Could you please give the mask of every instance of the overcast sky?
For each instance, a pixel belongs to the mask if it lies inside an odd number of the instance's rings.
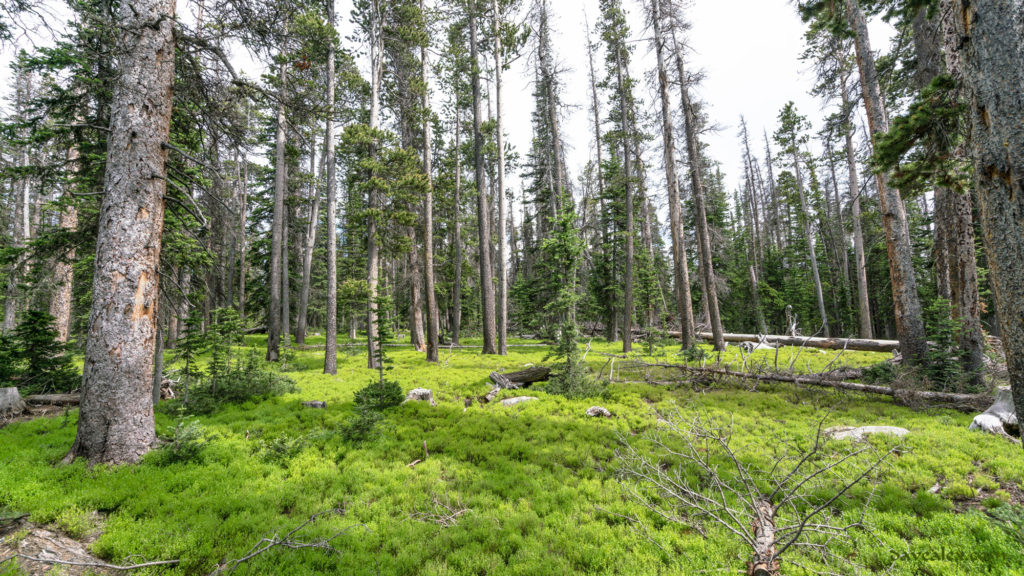
[[[763,154],[763,130],[773,131],[780,108],[791,99],[817,129],[824,114],[822,104],[808,94],[814,75],[799,58],[803,48],[803,26],[790,0],[693,0],[686,12],[693,27],[687,40],[692,50],[690,70],[701,69],[706,77],[694,94],[706,104],[706,111],[721,130],[704,136],[712,157],[721,163],[730,192],[738,183],[742,172],[737,135],[740,115],[745,115],[759,156]],[[567,164],[574,180],[592,154],[593,142],[587,63],[585,17],[593,25],[599,15],[598,0],[555,0],[550,3],[556,55],[564,71],[563,135],[568,142]],[[505,74],[505,126],[511,144],[524,156],[531,141],[532,75],[526,68],[529,60],[522,58]],[[634,56],[631,73],[641,81],[637,95],[656,119],[661,112],[654,88],[646,75],[654,66],[654,58],[643,22],[640,0],[624,0],[629,15]],[[343,39],[351,36],[351,0],[337,0],[339,31]],[[885,23],[873,22],[872,41],[874,49],[886,48],[892,31]],[[660,137],[651,142],[648,153],[652,178],[661,178]],[[190,21],[196,4],[188,0],[178,4],[179,17]],[[8,77],[12,46],[5,46],[0,57],[0,68]],[[664,203],[661,183],[652,183],[650,188],[659,206]],[[13,82],[0,82],[0,93],[8,100]],[[63,3],[50,0],[51,14],[63,13]],[[510,175],[510,186],[518,186],[517,175]],[[258,77],[259,70],[245,65],[251,75]],[[674,106],[678,107],[678,94],[673,90]],[[595,61],[602,66],[602,56]]]

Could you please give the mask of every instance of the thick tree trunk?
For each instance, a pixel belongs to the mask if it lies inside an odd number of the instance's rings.
[[[961,44],[961,67],[971,125],[970,136],[971,152],[974,162],[974,177],[980,205],[985,244],[1016,413],[1024,414],[1024,127],[1024,26],[1024,14],[1019,3],[1011,0],[953,0],[953,12]]]
[[[478,51],[477,28],[477,7],[473,6],[469,10],[473,105],[475,183],[477,199],[477,215],[479,242],[479,264],[482,316],[483,354],[496,354],[495,298],[490,250],[491,240],[489,205],[484,183],[483,135],[481,131],[482,120],[480,66]]]
[[[422,106],[424,113],[423,131],[424,137],[424,151],[423,155],[424,171],[427,177],[428,183],[424,199],[424,283],[426,299],[426,327],[427,331],[426,350],[426,362],[435,363],[439,361],[439,312],[437,303],[434,270],[433,199],[432,151],[432,138],[431,121],[429,113],[428,50],[424,46],[421,52],[421,71],[423,86]],[[424,13],[424,1],[420,0],[420,11]]]
[[[118,75],[114,87],[103,200],[99,216],[92,305],[85,355],[81,405],[76,438],[66,460],[82,456],[94,463],[136,463],[156,441],[152,396],[161,240],[163,224],[167,151],[163,147],[169,136],[174,70],[174,0],[139,0],[119,6],[117,20],[124,30]]]
[[[268,335],[266,361],[277,362],[280,357],[282,285],[282,252],[284,229],[286,183],[286,123],[284,98],[287,79],[287,66],[282,62],[279,72],[281,82],[276,123],[274,199],[273,208],[271,239],[269,302],[267,314]]]
[[[663,136],[664,162],[668,192],[669,216],[672,243],[673,273],[675,288],[674,293],[681,329],[681,344],[683,349],[690,349],[695,344],[692,298],[690,287],[685,235],[681,213],[682,209],[676,163],[674,134],[675,130],[672,117],[665,57],[665,39],[662,29],[663,17],[661,7],[662,0],[651,0],[655,37],[654,41],[657,60]]]
[[[289,348],[292,335],[290,317],[291,307],[290,298],[291,294],[290,289],[290,243],[289,238],[291,231],[291,224],[292,218],[291,209],[286,208],[283,227],[281,255],[281,263],[282,269],[281,280],[282,284],[281,289],[281,332],[285,348]]]
[[[712,340],[715,350],[725,350],[725,344],[717,296],[709,230],[706,215],[705,196],[701,172],[700,146],[697,133],[696,118],[689,95],[687,79],[681,53],[681,48],[677,45],[675,55],[679,78],[687,149],[690,165],[691,184],[701,261],[700,270],[705,288],[705,301],[707,305],[708,316],[713,336]]]
[[[332,375],[337,374],[337,341],[338,337],[337,282],[337,246],[338,242],[337,223],[337,196],[335,142],[335,70],[336,47],[335,42],[332,38],[329,45],[327,69],[327,116],[325,124],[327,205],[326,209],[327,261],[328,275],[327,282],[325,332],[326,339],[325,348],[324,373]],[[335,13],[333,0],[327,2],[328,18],[329,25],[333,28],[335,24]]]
[[[927,347],[922,312],[912,260],[912,250],[906,213],[899,191],[889,185],[888,176],[878,172],[877,179],[882,219],[885,232],[894,302],[896,329],[903,357],[913,363],[923,362],[927,353]],[[889,124],[881,97],[878,77],[868,35],[867,23],[858,0],[846,0],[848,22],[854,33],[854,43],[861,80],[861,85],[872,139],[887,132]]]

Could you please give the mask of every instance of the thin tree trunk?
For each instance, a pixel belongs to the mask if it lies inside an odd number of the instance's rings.
[[[1024,13],[1018,3],[1007,0],[953,0],[952,12],[960,41],[961,70],[970,120],[970,143],[974,166],[974,180],[980,206],[985,245],[1014,402],[1017,414],[1024,414],[1024,265],[1024,120],[1024,26]]]
[[[655,37],[655,50],[657,59],[659,91],[661,107],[664,161],[668,193],[669,215],[672,243],[673,271],[675,288],[674,293],[681,329],[681,345],[683,349],[690,349],[695,344],[692,298],[690,287],[688,263],[686,252],[686,238],[682,218],[682,206],[678,178],[676,170],[675,129],[671,113],[671,104],[668,85],[668,78],[665,61],[665,40],[662,28],[661,0],[651,0]]]
[[[897,336],[901,343],[901,352],[904,359],[912,363],[924,362],[927,352],[927,347],[922,312],[912,260],[912,250],[906,213],[899,191],[889,185],[888,176],[878,172],[877,180],[882,218],[888,252]],[[878,77],[868,35],[867,23],[858,0],[846,0],[847,14],[850,26],[854,33],[854,43],[861,80],[861,85],[872,139],[888,132],[889,124],[881,97]]]
[[[266,360],[272,362],[278,361],[280,356],[282,288],[282,251],[284,230],[286,182],[286,119],[284,102],[287,78],[287,66],[282,62],[279,71],[281,83],[276,123],[274,196],[270,264],[269,308],[267,314],[268,338]]]
[[[378,304],[378,287],[380,272],[379,243],[376,219],[371,217],[367,223],[367,280],[368,292],[367,315],[367,335],[368,369],[381,369],[377,340]],[[371,85],[370,128],[374,130],[379,128],[380,118],[380,97],[383,67],[383,30],[382,15],[375,12],[372,16],[370,48],[371,66]],[[373,212],[378,209],[378,192],[375,187],[370,187],[367,207]]]
[[[50,301],[49,313],[54,318],[58,335],[57,340],[63,343],[68,341],[71,327],[73,288],[73,263],[76,257],[76,248],[72,245],[61,255],[55,260],[53,274],[55,289]],[[68,202],[63,208],[60,215],[59,225],[61,229],[69,233],[77,229],[78,223],[78,213],[71,194],[65,190],[64,195]],[[70,169],[73,174],[77,174],[80,152],[77,145],[73,145],[68,151],[67,158]]]
[[[628,116],[630,104],[626,96],[622,56],[624,47],[617,47],[616,59],[617,89],[620,105],[620,116],[624,175],[626,226],[626,249],[623,321],[623,352],[628,353],[632,350],[634,303],[634,235],[634,212],[632,170],[632,151],[628,140],[631,134]]]
[[[156,442],[152,392],[159,285],[159,266],[163,222],[167,151],[164,146],[169,137],[174,73],[174,0],[139,0],[119,5],[117,20],[126,32],[121,36],[123,44],[118,54],[121,72],[114,83],[104,193],[99,215],[92,304],[86,348],[77,435],[66,460],[83,457],[94,463],[120,464],[137,462]]]
[[[491,242],[490,223],[490,213],[484,179],[483,136],[481,130],[482,119],[480,73],[480,65],[478,53],[477,26],[477,6],[473,5],[469,11],[472,75],[474,142],[475,184],[478,201],[477,214],[479,241],[479,263],[482,317],[483,354],[496,354],[495,299],[490,251]]]
[[[852,199],[851,205],[857,285],[858,305],[859,337],[866,339],[873,339],[873,334],[866,267],[866,258],[861,215],[861,198],[859,180],[859,174],[854,146],[852,118],[853,112],[853,106],[849,99],[849,89],[845,81],[842,90],[843,107],[844,113],[848,115],[844,124],[844,130],[847,160],[849,175],[849,192]]]
[[[497,322],[498,354],[507,356],[508,291],[507,252],[508,252],[504,203],[505,189],[505,159],[503,126],[502,73],[504,65],[501,38],[501,19],[497,0],[492,0],[495,73],[496,116],[497,174],[498,193],[497,191],[499,248],[497,267],[498,275],[498,315]]]
[[[316,244],[316,233],[319,226],[319,212],[322,196],[317,185],[318,179],[318,173],[315,168],[315,148],[311,145],[310,154],[310,171],[311,179],[310,192],[312,202],[309,213],[309,221],[303,238],[302,267],[302,282],[300,290],[300,298],[297,313],[295,336],[295,343],[301,345],[305,344],[308,320],[308,309],[311,287],[311,278],[313,254]]]
[[[246,319],[246,308],[247,252],[247,232],[246,228],[247,218],[248,184],[248,162],[247,157],[243,156],[239,221],[239,273],[238,296],[238,308],[240,320],[244,323]]]
[[[831,337],[816,254],[816,249],[810,214],[806,200],[802,172],[800,166],[799,153],[795,144],[792,153],[797,185],[801,206],[801,210],[804,215],[803,227],[806,240],[808,246],[811,268],[819,314],[821,319],[820,329],[826,338]]]
[[[292,216],[291,209],[286,207],[284,218],[282,238],[281,259],[282,272],[281,277],[281,334],[284,341],[285,348],[289,348],[292,335],[290,317],[291,308],[290,303],[290,254],[289,241]],[[285,172],[287,176],[287,166]]]
[[[439,361],[439,312],[437,303],[434,270],[433,201],[432,144],[431,118],[429,113],[428,50],[425,45],[421,51],[421,72],[423,87],[422,97],[424,149],[423,155],[424,171],[428,180],[424,200],[424,252],[423,265],[426,302],[426,362],[435,363]],[[420,0],[420,13],[425,15],[424,0]]]
[[[456,156],[455,165],[455,176],[453,241],[455,250],[454,267],[454,282],[452,290],[451,331],[453,345],[460,345],[461,314],[462,268],[463,263],[461,229],[461,184],[462,180],[461,127],[461,110],[456,100],[455,139]]]
[[[680,47],[673,36],[676,62],[680,85],[687,149],[690,165],[691,184],[701,261],[700,270],[705,288],[705,301],[713,338],[714,350],[725,350],[725,344],[717,296],[709,230],[706,216],[705,195],[702,181],[700,147],[697,134],[696,119],[688,89],[688,81],[685,71]]]
[[[326,304],[325,348],[324,373],[333,375],[337,373],[338,306],[337,297],[338,288],[337,281],[337,246],[338,242],[337,223],[337,196],[335,142],[335,121],[336,45],[333,37],[329,42],[327,72],[327,116],[325,124],[327,207],[326,205],[327,263],[328,270]],[[327,1],[328,22],[333,30],[335,26],[334,0]]]

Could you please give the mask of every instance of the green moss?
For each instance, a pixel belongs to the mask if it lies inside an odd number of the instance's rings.
[[[950,483],[943,488],[941,494],[942,492],[943,497],[953,500],[966,500],[974,498],[977,496],[977,491],[965,481],[958,480]]]
[[[376,375],[365,367],[365,350],[342,348],[337,377],[322,375],[322,337],[311,337],[307,349],[296,349],[289,374],[298,389],[283,396],[229,405],[195,419],[209,434],[200,459],[168,463],[151,457],[132,467],[56,466],[73,442],[77,415],[14,424],[0,430],[0,506],[30,513],[34,522],[59,524],[63,530],[79,534],[94,511],[104,514],[103,532],[91,549],[100,557],[117,563],[128,557],[181,558],[182,565],[163,574],[205,574],[226,558],[239,557],[264,535],[289,531],[318,511],[342,507],[347,514],[325,519],[303,532],[307,537],[326,536],[359,524],[334,542],[343,554],[333,557],[309,551],[275,552],[259,557],[239,571],[244,574],[461,575],[604,574],[663,575],[741,569],[747,552],[732,534],[710,525],[707,539],[689,529],[654,518],[626,497],[616,480],[614,452],[620,435],[629,437],[657,425],[657,411],[699,409],[714,417],[732,419],[735,438],[755,464],[770,461],[774,435],[782,434],[803,445],[812,441],[821,416],[828,414],[825,426],[887,424],[912,430],[902,441],[907,449],[891,459],[866,515],[876,534],[863,536],[847,554],[880,571],[895,563],[893,574],[1007,574],[1006,566],[1024,566],[1024,554],[1011,535],[978,514],[958,514],[945,493],[940,497],[927,492],[940,478],[973,492],[969,479],[1019,483],[1024,477],[1019,448],[995,437],[964,434],[971,416],[947,411],[917,412],[894,405],[888,398],[763,384],[754,391],[727,385],[651,385],[616,361],[616,377],[638,382],[610,384],[600,397],[580,400],[545,394],[542,385],[527,392],[540,400],[515,406],[464,404],[489,391],[488,372],[544,363],[545,346],[512,347],[508,357],[482,356],[471,350],[442,350],[442,362],[428,366],[423,355],[406,346],[388,350],[394,367],[387,375],[406,391],[419,386],[433,389],[438,407],[412,402],[385,411],[371,438],[358,444],[345,439],[344,429],[355,413],[354,395]],[[746,361],[818,371],[828,365],[869,366],[886,355],[784,350],[755,352]],[[432,497],[447,494],[469,510],[450,528],[412,517],[432,505]],[[621,345],[594,341],[585,362],[592,373],[609,372],[607,353],[618,353]],[[157,413],[158,434],[173,438],[177,421],[169,414]],[[598,403],[617,415],[611,419],[587,419],[583,411]],[[683,363],[674,344],[661,350],[663,362]],[[744,360],[733,347],[721,359],[738,368]],[[623,516],[640,516],[649,533],[638,532]],[[328,402],[324,411],[302,408],[308,399]],[[855,521],[860,506],[834,512]],[[863,504],[870,496],[865,488],[851,501]],[[247,346],[263,346],[261,337],[246,336]]]

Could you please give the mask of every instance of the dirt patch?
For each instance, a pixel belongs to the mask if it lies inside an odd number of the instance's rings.
[[[74,576],[113,574],[112,571],[96,567],[104,562],[92,555],[88,549],[88,543],[75,540],[57,531],[32,524],[22,518],[0,528],[0,563],[15,562],[21,571],[30,576],[39,576],[51,574]]]

